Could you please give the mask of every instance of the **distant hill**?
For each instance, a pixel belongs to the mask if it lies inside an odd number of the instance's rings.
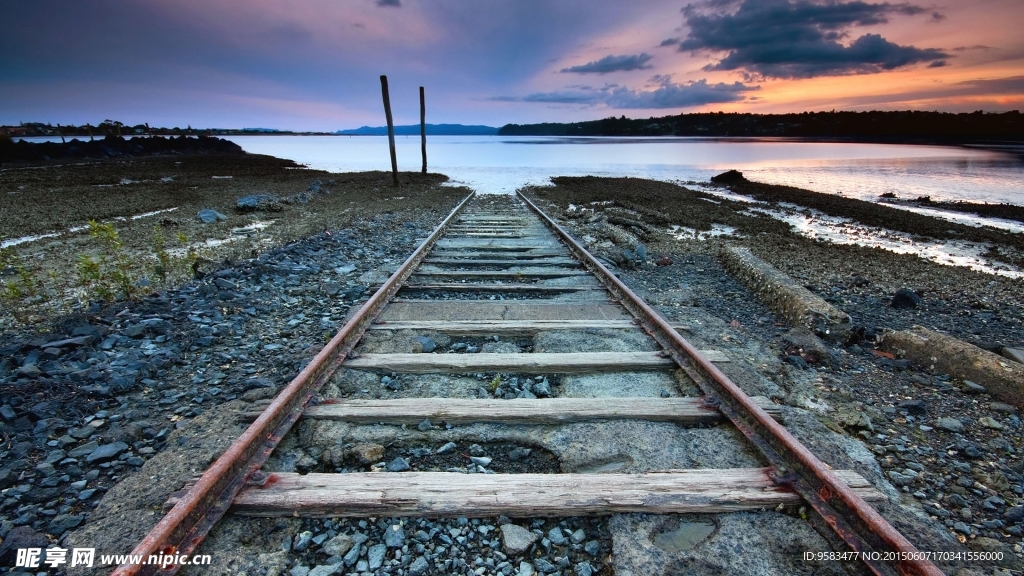
[[[1002,113],[950,113],[915,111],[872,111],[868,112],[809,112],[786,114],[719,113],[695,113],[670,116],[632,119],[611,117],[600,120],[570,123],[507,124],[498,131],[501,136],[720,136],[842,138],[876,141],[903,141],[917,139],[929,141],[966,142],[980,140],[1019,140],[1024,138],[1024,117],[1017,111]]]
[[[444,124],[426,124],[427,136],[452,135],[498,135],[498,128],[480,125]],[[387,126],[374,127],[364,126],[357,129],[339,130],[334,134],[345,135],[387,135]],[[396,135],[420,135],[420,124],[396,126],[394,128]]]

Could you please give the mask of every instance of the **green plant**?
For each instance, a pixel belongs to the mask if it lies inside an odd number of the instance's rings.
[[[0,279],[0,298],[18,322],[30,322],[33,310],[49,302],[49,297],[39,276],[37,270],[25,264],[15,253],[12,248],[1,248],[0,253],[0,271],[14,271],[13,278]]]
[[[110,300],[119,297],[130,299],[139,295],[138,279],[134,273],[132,259],[124,248],[117,231],[112,223],[99,223],[91,219],[88,224],[88,235],[100,242],[100,250],[98,255],[80,254],[77,265],[80,283],[86,290],[103,299]]]

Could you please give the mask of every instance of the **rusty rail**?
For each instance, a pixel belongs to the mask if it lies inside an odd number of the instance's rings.
[[[131,553],[145,558],[158,554],[190,555],[230,506],[233,499],[254,473],[258,471],[273,450],[298,419],[309,401],[342,364],[367,328],[423,259],[450,224],[474,195],[470,194],[447,216],[401,266],[368,300],[351,319],[290,383],[278,395],[257,420],[248,427],[203,474],[196,483],[153,528]],[[118,567],[112,574],[118,576],[159,574],[164,575],[175,574],[181,566],[170,566],[163,570],[156,566],[126,564]]]
[[[516,193],[530,207],[641,324],[644,329],[667,350],[673,359],[700,387],[711,404],[715,405],[765,456],[775,469],[774,476],[778,483],[788,485],[811,505],[821,517],[852,550],[861,553],[857,556],[875,574],[909,574],[925,576],[940,576],[944,573],[922,556],[912,544],[875,510],[833,474],[829,468],[759,406],[697,349],[674,330],[659,314],[636,295],[560,226],[521,192]],[[882,560],[893,555],[901,560],[888,562]]]

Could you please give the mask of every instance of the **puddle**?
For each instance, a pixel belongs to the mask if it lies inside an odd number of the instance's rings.
[[[439,441],[407,446],[394,445],[386,447],[366,442],[334,447],[320,457],[319,462],[311,471],[327,472],[416,471],[470,473],[532,473],[555,474],[560,472],[559,462],[553,453],[541,447],[509,442],[476,443],[468,439],[449,442]],[[288,458],[282,458],[281,463],[285,468],[289,467]],[[395,460],[402,459],[404,464]]]
[[[693,549],[707,538],[715,531],[716,527],[714,523],[709,521],[682,521],[675,530],[662,533],[653,538],[654,545],[668,553],[675,554]]]
[[[267,228],[275,222],[272,219],[267,221],[257,221],[252,223],[245,227],[235,228],[230,231],[230,235],[225,238],[210,238],[204,241],[191,244],[187,247],[180,247],[167,250],[172,256],[179,257],[186,256],[190,250],[209,248],[214,248],[248,238]],[[271,241],[271,238],[265,238],[260,241],[265,242]]]
[[[712,229],[707,231],[699,231],[688,227],[676,225],[672,225],[667,231],[675,240],[695,240],[702,241],[712,237],[731,236],[736,232],[736,228],[716,223],[712,223]]]
[[[233,179],[233,177],[232,175],[220,176],[215,175],[210,177],[213,179]]]
[[[0,248],[6,248],[17,245],[49,238],[54,238],[69,233],[75,233],[88,229],[87,225],[75,226],[60,232],[55,232],[38,235],[27,236],[0,241]],[[130,217],[131,220],[136,220],[164,213],[175,211],[178,207],[171,208],[138,214]],[[120,221],[126,221],[126,217],[116,217],[111,220]]]
[[[756,206],[752,206],[746,211],[765,214],[790,224],[801,234],[810,238],[819,239],[838,244],[851,244],[888,250],[900,254],[912,254],[939,264],[966,267],[976,271],[1013,278],[1024,278],[1024,273],[1008,266],[992,266],[983,256],[989,248],[989,244],[963,241],[921,241],[905,233],[863,225],[848,219],[830,216],[809,209],[786,205],[781,205],[785,211]]]

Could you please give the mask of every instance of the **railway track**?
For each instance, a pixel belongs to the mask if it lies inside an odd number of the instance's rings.
[[[338,573],[439,574],[532,573],[531,550],[565,548],[563,566],[552,566],[562,574],[644,573],[643,563],[615,542],[628,522],[610,529],[603,544],[578,541],[536,519],[627,514],[698,514],[712,532],[737,523],[758,526],[757,513],[771,515],[778,530],[806,529],[804,519],[780,510],[808,510],[819,533],[832,532],[827,544],[861,552],[862,569],[879,574],[942,574],[932,563],[914,557],[915,548],[867,503],[882,496],[855,472],[829,469],[785,430],[778,410],[767,399],[747,397],[716,365],[729,359],[715,350],[698,350],[526,198],[471,196],[459,205],[293,381],[274,399],[247,416],[253,423],[205,473],[171,499],[169,512],[134,550],[133,554],[191,554],[222,516],[388,519],[400,531],[404,518],[500,518],[502,540],[516,533],[529,542],[515,557],[506,542],[497,562],[480,565],[427,552],[412,563],[399,545],[382,544],[367,558],[371,542],[356,542],[339,561]],[[181,567],[123,565],[114,574],[171,574]],[[906,553],[903,560],[888,561],[894,551]]]

